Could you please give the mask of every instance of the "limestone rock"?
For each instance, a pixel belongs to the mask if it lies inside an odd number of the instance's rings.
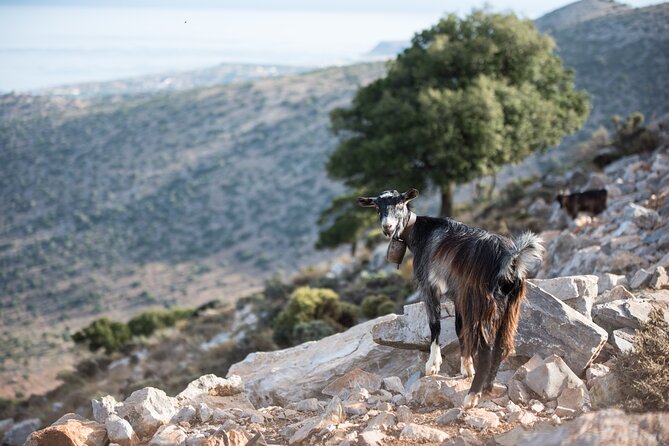
[[[653,271],[653,273],[649,282],[650,287],[657,290],[662,289],[669,288],[669,277],[666,270],[663,266],[657,266]]]
[[[580,414],[589,410],[590,406],[590,397],[587,390],[583,387],[573,388],[566,387],[561,393],[557,401],[556,415],[561,416],[557,409],[564,408],[574,411],[576,414]]]
[[[413,384],[407,395],[407,400],[413,404],[423,407],[452,407],[461,405],[470,386],[472,380],[445,377],[441,376],[427,376],[420,379]]]
[[[548,293],[564,302],[589,319],[594,299],[598,294],[598,277],[591,275],[584,275],[580,276],[566,276],[549,279],[535,279],[527,281],[532,283]]]
[[[635,297],[632,293],[627,290],[624,285],[617,285],[608,291],[604,292],[595,299],[595,304],[602,304],[612,302],[617,300],[621,300],[634,299]]]
[[[359,436],[359,441],[361,445],[366,446],[382,446],[385,442],[387,435],[377,430],[373,430],[371,431],[366,431],[362,432]]]
[[[596,363],[598,364],[594,364],[586,370],[586,379],[588,388],[590,388],[594,379],[604,376],[610,373],[610,367],[604,364]]]
[[[595,377],[591,382],[589,392],[592,408],[599,409],[607,408],[619,403],[621,400],[620,384],[615,374],[610,373],[603,376]]]
[[[313,412],[320,411],[321,407],[318,400],[315,398],[309,398],[299,402],[295,405],[295,409],[302,412]]]
[[[118,409],[118,415],[128,420],[136,433],[141,437],[152,437],[153,435],[160,426],[166,424],[177,413],[177,400],[166,395],[164,391],[151,387],[147,387],[134,392],[124,401],[123,406]]]
[[[532,399],[534,394],[531,391],[523,382],[513,379],[508,383],[508,393],[510,400],[517,404],[526,404]]]
[[[184,445],[187,437],[185,432],[181,427],[174,425],[166,425],[159,428],[149,442],[147,446],[180,446]]]
[[[180,408],[176,414],[171,418],[170,423],[173,424],[178,424],[183,422],[187,422],[189,423],[196,417],[197,413],[195,408],[191,405],[187,405]]]
[[[393,393],[398,394],[405,394],[405,389],[400,378],[396,376],[389,377],[383,378],[383,388]]]
[[[636,334],[636,330],[628,328],[623,328],[621,329],[613,330],[609,342],[615,347],[618,352],[625,353],[634,351],[634,339]]]
[[[524,383],[545,401],[555,400],[565,388],[572,387],[576,387],[585,389],[585,385],[574,373],[561,358],[555,355],[551,355],[545,360],[543,364],[534,368],[528,372]]]
[[[653,304],[649,301],[641,299],[624,299],[596,305],[593,309],[593,321],[610,333],[617,329],[626,328],[639,329],[641,323],[647,321],[650,313],[653,308]]]
[[[30,434],[40,428],[42,424],[41,420],[37,418],[31,418],[16,423],[8,430],[5,433],[0,444],[4,446],[22,446]]]
[[[71,418],[63,422],[32,433],[25,443],[26,446],[105,446],[108,441],[105,426],[94,421],[82,420]],[[6,444],[3,440],[3,445]]]
[[[394,315],[386,320],[375,325],[372,330],[373,339],[377,343],[402,349],[417,349],[429,352],[430,334],[424,303],[420,303],[405,305],[403,315]],[[450,313],[449,306],[443,303],[442,308],[441,332],[439,339],[443,354],[456,350],[459,346],[457,336],[455,332],[454,315]]]
[[[412,423],[408,423],[400,433],[400,439],[408,440],[418,442],[442,442],[447,440],[451,437],[447,433],[437,429]]]
[[[395,426],[396,426],[397,422],[396,416],[389,412],[381,412],[370,420],[365,430],[377,430],[386,431]]]
[[[106,420],[105,425],[110,442],[116,443],[120,446],[134,446],[138,443],[138,439],[132,427],[128,421],[119,417],[112,413]]]
[[[342,376],[335,379],[331,382],[323,389],[322,393],[326,395],[332,396],[336,395],[345,398],[352,391],[362,389],[366,389],[371,393],[378,391],[381,388],[382,380],[380,376],[376,374],[367,372],[359,368],[355,368]]]
[[[660,220],[659,214],[655,211],[633,203],[629,203],[624,210],[624,217],[628,220],[634,222],[635,225],[643,229],[652,229]]]
[[[462,417],[464,413],[463,409],[457,408],[451,408],[441,415],[435,420],[435,423],[441,425],[449,425],[453,423]]]
[[[414,351],[402,351],[375,343],[370,332],[375,325],[391,320],[398,315],[388,315],[354,326],[345,332],[333,335],[317,341],[305,343],[288,349],[278,351],[252,353],[243,361],[233,365],[230,369],[229,375],[241,375],[248,396],[256,406],[281,405],[321,395],[322,389],[335,377],[340,376],[356,368],[383,376],[397,376],[405,380],[414,373],[423,369],[427,358],[421,353]]]
[[[8,418],[0,420],[0,438],[2,438],[7,431],[14,425],[14,420],[11,418]]]
[[[561,356],[569,367],[577,374],[583,373],[598,354],[608,337],[606,331],[564,303],[529,282],[527,297],[522,304],[518,332],[516,338],[516,355],[531,357],[536,354],[543,356],[554,354]]]
[[[644,269],[639,269],[634,275],[630,282],[630,287],[633,289],[646,288],[649,284],[653,273]]]
[[[487,410],[480,408],[474,408],[466,411],[464,415],[464,422],[468,425],[476,429],[482,430],[485,429],[498,427],[500,423],[499,418],[496,414]]]
[[[366,403],[361,402],[345,402],[343,405],[346,414],[354,416],[360,415],[364,415],[368,411]]]
[[[413,418],[413,414],[410,408],[404,405],[400,405],[397,410],[396,417],[397,415],[397,421],[403,423],[408,423],[412,422]]]
[[[227,379],[221,378],[213,374],[204,375],[188,384],[187,388],[176,396],[177,400],[182,401],[190,401],[194,400],[199,396],[203,394],[208,395],[226,397],[238,394],[244,391],[241,377],[234,375],[229,376]]]
[[[95,399],[91,401],[94,419],[99,423],[104,424],[107,418],[112,414],[116,414],[118,409],[123,405],[116,401],[114,397],[110,395],[106,395],[108,396],[104,396],[99,400],[95,400]]]
[[[606,445],[620,444],[631,445],[656,445],[665,444],[669,436],[669,413],[650,413],[639,415],[628,415],[620,410],[610,409],[582,415],[574,420],[559,427],[546,430],[524,433],[517,438],[517,446],[574,446],[587,444]]]

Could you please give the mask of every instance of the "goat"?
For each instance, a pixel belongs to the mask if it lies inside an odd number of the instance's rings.
[[[409,202],[419,196],[416,188],[403,193],[394,190],[386,191],[375,197],[359,197],[358,204],[363,207],[376,207],[383,232],[388,237],[405,241],[414,256],[413,267],[415,279],[427,312],[431,337],[430,356],[426,364],[426,375],[438,375],[442,361],[439,339],[441,329],[440,314],[440,296],[445,293],[455,301],[455,326],[461,353],[461,374],[467,377],[475,376],[463,404],[465,408],[475,407],[484,391],[490,391],[502,359],[515,351],[514,342],[521,302],[526,292],[525,278],[528,269],[536,261],[541,261],[543,248],[540,237],[528,232],[513,240],[446,218],[416,216],[409,207]]]
[[[607,209],[607,189],[599,189],[597,190],[589,190],[568,194],[558,194],[555,201],[556,201],[560,204],[560,208],[564,208],[571,218],[575,219],[580,211],[588,212],[596,215]]]

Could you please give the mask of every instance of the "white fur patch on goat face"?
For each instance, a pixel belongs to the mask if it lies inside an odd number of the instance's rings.
[[[438,375],[439,373],[442,361],[440,346],[437,342],[432,342],[430,349],[430,356],[426,364],[426,376]]]

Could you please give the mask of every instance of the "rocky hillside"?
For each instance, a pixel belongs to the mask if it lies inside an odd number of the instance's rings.
[[[548,32],[556,41],[558,48],[557,52],[563,60],[565,65],[576,70],[576,87],[586,90],[591,96],[592,112],[585,126],[586,131],[591,131],[599,125],[607,124],[613,115],[625,116],[638,110],[651,120],[669,112],[669,80],[662,73],[669,72],[669,3],[633,9],[611,2],[585,0],[565,7],[541,18],[537,22],[538,26]],[[565,19],[566,14],[574,19]]]
[[[229,368],[226,379],[207,374],[167,394],[160,388],[173,381],[179,369],[187,370],[195,364],[198,350],[213,351],[220,356],[231,350],[211,350],[230,342],[239,343],[247,334],[263,332],[268,326],[250,301],[237,309],[219,332],[212,323],[205,342],[185,344],[169,338],[162,349],[140,352],[104,365],[98,373],[99,390],[114,378],[138,389],[100,397],[57,420],[52,426],[32,434],[26,445],[47,445],[54,438],[68,438],[95,446],[110,441],[121,445],[300,444],[353,445],[465,444],[522,445],[547,444],[666,444],[669,439],[669,414],[652,410],[667,409],[669,385],[662,363],[666,365],[669,339],[669,137],[667,123],[659,123],[662,141],[654,151],[620,159],[599,172],[584,173],[568,172],[563,178],[546,178],[547,183],[581,181],[592,187],[607,187],[610,195],[607,210],[594,218],[581,215],[576,220],[564,219],[564,212],[535,201],[532,212],[545,212],[552,228],[541,233],[547,243],[547,255],[536,279],[529,280],[527,297],[522,306],[515,355],[502,363],[493,392],[472,410],[460,409],[472,379],[459,376],[459,353],[451,302],[442,303],[442,376],[423,377],[430,336],[422,303],[405,305],[403,314],[389,314],[355,326],[344,332],[279,351],[252,353]],[[20,417],[0,421],[7,444],[19,444],[42,423],[25,413]],[[70,391],[43,402],[53,417],[74,392]],[[155,362],[161,358],[174,369],[151,382],[157,387],[142,387],[135,377],[153,378],[165,371]],[[633,415],[612,407],[633,408],[644,413]],[[344,270],[334,267],[327,276],[331,280]],[[86,389],[83,383],[70,388]]]

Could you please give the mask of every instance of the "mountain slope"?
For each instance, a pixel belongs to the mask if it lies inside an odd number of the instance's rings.
[[[608,124],[612,115],[624,116],[639,110],[648,118],[658,117],[669,111],[669,57],[669,2],[644,8],[624,10],[616,7],[607,15],[563,27],[550,33],[556,40],[559,54],[563,59],[565,65],[575,70],[577,87],[585,90],[592,96],[592,111],[585,128],[591,130],[600,124]]]
[[[0,307],[5,328],[70,319],[68,323],[75,328],[93,315],[110,314],[125,317],[136,307],[150,305],[196,304],[214,298],[232,298],[259,285],[263,279],[277,270],[292,271],[319,258],[312,248],[316,233],[316,217],[340,188],[322,175],[326,155],[335,142],[328,130],[328,110],[347,103],[358,86],[382,74],[382,64],[367,64],[352,67],[334,68],[298,76],[188,91],[169,95],[142,95],[114,103],[7,95],[0,98],[0,170]]]
[[[564,29],[582,22],[620,12],[624,12],[632,10],[629,6],[612,0],[580,0],[546,14],[535,21],[537,28],[543,32],[551,34],[556,31]]]

